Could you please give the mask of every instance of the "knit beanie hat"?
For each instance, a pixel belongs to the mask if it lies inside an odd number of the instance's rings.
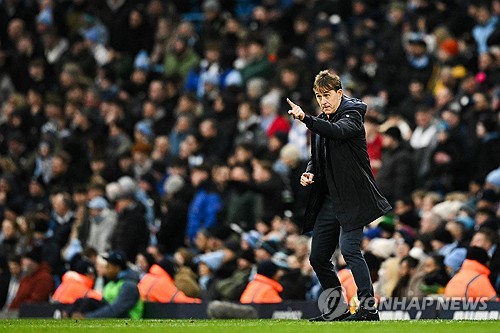
[[[269,261],[264,261],[259,264],[257,268],[257,273],[267,277],[271,278],[275,275],[278,270],[278,266],[274,263],[272,261],[268,260]]]
[[[480,263],[486,266],[489,260],[489,257],[487,251],[482,248],[473,246],[469,248],[467,252],[466,259],[478,261]]]

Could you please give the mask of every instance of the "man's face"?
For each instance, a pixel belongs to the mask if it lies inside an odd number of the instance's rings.
[[[328,115],[332,114],[336,112],[340,104],[342,96],[342,89],[336,90],[338,91],[330,90],[322,92],[316,91],[315,90],[315,94],[317,102],[320,107],[322,112],[326,113]]]
[[[411,275],[411,269],[406,261],[403,261],[401,264],[399,272],[399,276],[401,277],[405,277]]]
[[[470,245],[471,246],[479,247],[484,249],[487,251],[491,248],[492,244],[491,243],[483,233],[476,233],[472,238]]]
[[[432,120],[432,115],[430,112],[426,112],[420,111],[415,113],[415,121],[418,126],[425,127],[430,124],[430,123]]]
[[[26,275],[29,276],[33,275],[38,269],[39,268],[39,264],[33,260],[29,258],[22,258],[21,263],[22,271],[25,272]]]
[[[121,270],[120,266],[113,264],[112,264],[108,262],[106,268],[105,272],[105,276],[110,280],[115,280],[118,275],[118,274]]]

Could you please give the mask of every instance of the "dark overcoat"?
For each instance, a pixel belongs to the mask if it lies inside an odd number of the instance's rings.
[[[315,174],[307,206],[303,228],[304,233],[312,230],[317,216],[321,208],[327,188],[333,201],[336,215],[344,231],[350,231],[366,225],[391,210],[391,206],[376,185],[370,166],[369,158],[367,153],[365,131],[363,124],[367,105],[358,99],[343,96],[338,109],[330,118],[322,112],[318,117],[306,115],[303,121],[311,132],[311,158],[305,171]],[[323,145],[320,139],[325,138]],[[321,148],[324,144],[325,148]]]

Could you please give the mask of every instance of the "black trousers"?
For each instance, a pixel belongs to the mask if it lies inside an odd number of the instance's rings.
[[[341,285],[331,260],[333,254],[340,240],[340,250],[345,260],[353,275],[357,287],[358,298],[362,304],[368,302],[367,306],[373,306],[374,298],[374,293],[368,267],[361,251],[361,243],[363,236],[363,227],[350,231],[346,232],[342,230],[339,220],[335,216],[335,208],[330,197],[326,195],[320,211],[316,220],[313,232],[312,244],[310,256],[310,262],[317,275],[323,290],[340,287]]]

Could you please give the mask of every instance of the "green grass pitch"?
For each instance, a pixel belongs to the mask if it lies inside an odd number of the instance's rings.
[[[241,332],[262,333],[270,332],[275,333],[287,333],[291,332],[306,333],[338,332],[345,333],[357,333],[361,332],[378,333],[397,332],[412,333],[471,332],[476,333],[489,332],[500,332],[500,321],[451,321],[436,320],[402,321],[362,322],[352,323],[328,322],[311,323],[305,320],[272,320],[268,319],[254,320],[120,320],[54,320],[20,319],[18,320],[0,320],[0,332],[24,333],[39,332],[56,333],[73,332],[110,333],[163,333],[167,332],[226,333],[237,333]]]

